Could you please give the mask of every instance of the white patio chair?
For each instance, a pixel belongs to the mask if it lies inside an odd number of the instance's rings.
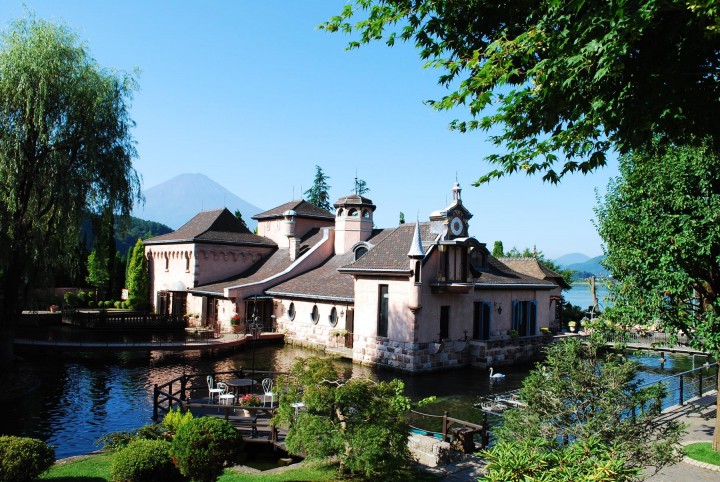
[[[222,391],[219,395],[219,404],[224,405],[233,405],[235,396],[233,393],[228,393],[228,388],[229,388],[227,384],[223,382],[218,382],[216,387]]]
[[[208,374],[207,379],[206,378],[208,386],[210,403],[212,403],[214,395],[215,394],[219,395],[223,393],[223,390],[215,386],[213,376],[209,375]]]
[[[264,393],[263,398],[263,406],[267,403],[268,396],[270,400],[270,407],[272,407],[274,402],[274,396],[273,387],[274,383],[272,379],[268,378],[262,379],[262,385]]]

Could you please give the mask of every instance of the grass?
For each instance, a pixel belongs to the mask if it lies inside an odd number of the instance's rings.
[[[685,446],[684,449],[687,456],[695,460],[706,463],[720,466],[720,452],[713,451],[711,442],[703,442],[701,443],[696,443]]]
[[[268,474],[246,474],[227,469],[219,479],[219,482],[321,482],[359,481],[364,479],[354,478],[342,478],[336,474],[336,466],[328,463],[306,463],[296,468],[290,468],[282,473]],[[41,476],[39,480],[49,480],[55,482],[110,482],[110,467],[113,454],[109,452],[75,459],[55,465],[46,473]],[[439,480],[432,475],[408,471],[406,477],[402,477],[402,480],[412,480],[422,482],[433,482]]]

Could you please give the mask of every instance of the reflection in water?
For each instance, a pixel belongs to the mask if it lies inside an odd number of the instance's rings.
[[[216,357],[206,353],[141,352],[45,354],[38,356],[37,352],[27,353],[26,358],[41,379],[41,388],[20,400],[0,405],[0,433],[32,436],[40,438],[55,446],[57,458],[81,454],[97,449],[94,441],[109,432],[134,429],[151,422],[153,385],[164,383],[185,373],[222,372],[242,369],[250,371],[252,363],[252,349],[246,349],[233,354]],[[479,422],[482,413],[472,405],[481,397],[519,388],[531,365],[503,367],[506,379],[496,383],[489,379],[487,370],[460,368],[451,371],[411,376],[354,365],[345,360],[336,360],[342,376],[370,376],[382,381],[400,377],[405,381],[407,394],[415,401],[435,395],[439,402],[423,408],[424,412],[439,414],[446,410],[458,418]],[[287,371],[297,358],[318,355],[316,352],[290,346],[257,346],[255,357],[256,370]],[[692,358],[665,355],[664,374],[674,373],[692,368]],[[661,377],[657,353],[639,356],[640,361],[651,368],[642,376],[648,381]]]

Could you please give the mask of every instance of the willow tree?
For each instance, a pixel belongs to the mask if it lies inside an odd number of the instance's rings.
[[[320,28],[354,34],[349,48],[381,40],[390,46],[401,41],[414,43],[426,65],[439,70],[439,83],[448,89],[447,94],[428,103],[441,111],[467,107],[467,115],[452,122],[450,127],[461,132],[476,130],[488,132],[501,153],[488,156],[496,168],[478,180],[482,182],[513,172],[537,173],[553,183],[569,172],[586,173],[604,165],[609,151],[627,153],[650,144],[654,135],[678,144],[687,144],[708,136],[720,143],[720,124],[715,121],[720,104],[719,68],[720,64],[720,15],[716,3],[699,0],[639,0],[635,2],[531,0],[504,1],[472,0],[353,0]]]
[[[134,124],[129,115],[129,103],[136,84],[132,75],[110,71],[99,66],[73,32],[63,26],[32,17],[13,22],[0,37],[0,360],[3,369],[12,361],[13,326],[25,302],[29,290],[43,274],[63,268],[78,240],[81,218],[85,212],[100,214],[107,208],[122,216],[129,215],[134,199],[139,197],[139,179],[131,161],[136,155],[131,130]]]
[[[603,263],[611,270],[615,281],[610,287],[614,305],[603,314],[618,324],[630,327],[639,323],[653,325],[667,332],[686,334],[693,345],[720,360],[720,157],[709,148],[664,146],[623,157],[620,164],[621,176],[612,182],[603,201],[597,210],[599,233],[605,244],[608,256]],[[714,449],[720,450],[720,419],[716,419]]]

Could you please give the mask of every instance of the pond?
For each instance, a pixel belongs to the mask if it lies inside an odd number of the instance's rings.
[[[25,352],[20,354],[37,373],[41,383],[39,388],[21,399],[1,404],[0,433],[31,436],[43,439],[56,448],[56,457],[61,458],[83,454],[98,449],[94,441],[109,432],[134,429],[151,422],[153,385],[164,383],[185,373],[191,373],[248,369],[252,366],[252,350],[246,349],[232,354],[217,356],[195,352],[178,353],[156,352],[80,353]],[[406,375],[354,365],[344,359],[337,362],[343,376],[371,376],[383,381],[401,377],[406,385],[406,394],[416,401],[433,395],[439,397],[437,402],[421,409],[425,412],[439,414],[446,410],[454,417],[470,421],[481,422],[482,412],[473,406],[482,397],[519,388],[532,365],[528,364],[500,368],[506,376],[502,381],[494,382],[489,379],[487,370],[464,368],[432,374]],[[257,347],[255,358],[257,370],[287,371],[298,357],[317,356],[318,352],[279,345]],[[692,367],[692,360],[687,357],[669,356],[661,371],[657,355],[648,355],[641,360],[647,365],[647,376],[654,376],[686,370]]]

